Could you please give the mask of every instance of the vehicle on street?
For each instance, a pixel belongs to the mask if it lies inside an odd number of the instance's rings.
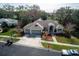
[[[61,55],[64,56],[79,56],[79,51],[77,50],[72,49],[68,50],[64,49],[61,51]]]

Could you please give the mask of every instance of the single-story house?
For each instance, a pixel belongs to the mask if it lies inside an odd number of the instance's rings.
[[[57,33],[62,33],[63,31],[63,26],[62,25],[57,22],[59,21],[51,20],[42,20],[41,18],[37,20],[32,23],[30,23],[25,26],[24,27],[23,29],[25,34],[37,34],[35,35],[40,34],[43,32],[41,31],[47,31],[47,32],[52,34]]]

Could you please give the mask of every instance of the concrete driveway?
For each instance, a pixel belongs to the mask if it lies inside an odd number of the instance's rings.
[[[34,47],[39,47],[37,48],[43,47],[41,43],[41,38],[39,37],[32,38],[28,37],[25,37],[25,36],[19,39],[22,39],[14,44],[19,45]]]

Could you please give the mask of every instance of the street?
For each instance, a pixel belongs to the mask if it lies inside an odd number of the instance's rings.
[[[50,51],[52,50],[49,51],[45,49],[33,48],[35,47],[22,46],[13,44],[13,45],[9,47],[5,46],[6,47],[1,47],[4,43],[0,43],[0,52],[0,56],[60,56],[61,55],[60,52],[52,51],[54,50]]]

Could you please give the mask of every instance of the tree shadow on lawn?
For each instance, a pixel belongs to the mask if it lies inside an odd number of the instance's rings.
[[[5,44],[1,42],[0,43],[0,56],[60,56],[60,52],[53,51],[49,51],[44,49],[42,49],[31,47],[26,46],[16,45],[14,44],[8,47],[9,46],[1,47],[1,46]]]

